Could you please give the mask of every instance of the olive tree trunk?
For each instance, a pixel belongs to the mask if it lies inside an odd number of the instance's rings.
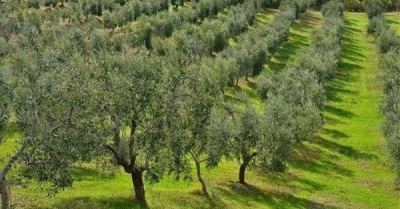
[[[26,146],[27,145],[23,145],[9,160],[2,170],[0,170],[0,189],[1,201],[2,205],[1,209],[9,209],[10,205],[10,199],[8,191],[7,192],[6,176],[9,171],[14,163],[18,158],[19,156],[24,150]]]
[[[240,167],[239,172],[239,183],[243,184],[247,184],[245,182],[245,172],[248,165],[252,158],[258,154],[256,153],[251,154],[253,155],[248,155],[243,157],[243,161]]]
[[[1,209],[9,209],[9,201],[10,203],[9,195],[7,190],[7,186],[5,178],[3,178],[0,182],[0,189],[1,201],[2,205]]]
[[[201,183],[202,187],[202,191],[207,198],[209,197],[209,194],[207,190],[207,187],[204,180],[201,175],[201,170],[200,163],[201,163],[200,161],[192,151],[190,151],[190,155],[191,154],[193,159],[195,163],[196,168],[196,172],[198,180]]]
[[[135,200],[139,203],[146,203],[145,192],[143,180],[143,171],[139,169],[134,169],[131,174],[133,186],[134,193],[135,195]]]

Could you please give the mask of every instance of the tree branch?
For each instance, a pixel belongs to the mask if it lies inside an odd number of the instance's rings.
[[[130,166],[132,169],[135,165],[136,157],[137,156],[135,152],[134,153],[134,148],[135,140],[134,135],[136,131],[137,127],[137,123],[136,120],[132,119],[131,122],[131,128],[130,135],[129,148]]]
[[[55,126],[51,129],[51,133],[53,133],[63,126],[65,124],[61,123]]]
[[[192,150],[189,150],[189,154],[190,153],[192,157],[195,162],[196,163],[200,163],[197,157]]]
[[[113,153],[114,156],[117,161],[118,165],[124,166],[122,167],[128,166],[128,164],[125,159],[122,158],[119,154],[117,150],[110,145],[108,144],[103,144],[103,148],[104,147]]]
[[[121,147],[120,129],[121,125],[121,124],[119,119],[117,115],[118,114],[115,114],[111,116],[111,118],[114,122],[114,129],[113,127],[114,135],[114,142],[118,149],[119,152]]]
[[[19,155],[23,152],[26,147],[26,146],[24,143],[17,152],[12,156],[4,167],[3,170],[0,171],[0,181],[4,179],[6,175],[11,168],[14,162],[18,159]]]

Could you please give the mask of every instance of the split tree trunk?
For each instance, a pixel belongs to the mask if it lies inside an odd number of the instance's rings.
[[[135,200],[139,203],[146,203],[145,193],[143,179],[143,171],[142,171],[139,169],[134,169],[131,174],[133,186],[135,196]]]
[[[1,201],[2,205],[1,209],[9,209],[9,201],[10,203],[9,195],[7,190],[7,186],[5,178],[3,178],[0,182],[0,187]]]
[[[197,172],[197,177],[202,186],[202,190],[205,196],[208,197],[209,197],[209,193],[208,193],[206,185],[204,180],[201,175],[200,164],[200,163],[196,161],[195,163]]]
[[[247,184],[245,182],[245,172],[248,165],[252,158],[258,154],[254,152],[252,155],[248,155],[244,157],[243,158],[243,162],[240,167],[239,172],[239,183],[243,184]]]

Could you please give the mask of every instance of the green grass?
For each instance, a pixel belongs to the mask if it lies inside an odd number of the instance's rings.
[[[281,174],[266,172],[253,167],[248,170],[246,178],[250,185],[246,187],[236,183],[239,165],[234,162],[223,162],[218,168],[211,170],[203,169],[203,174],[212,196],[212,203],[201,195],[200,185],[197,181],[189,182],[179,182],[166,178],[156,185],[146,185],[147,196],[150,208],[294,208],[349,208],[353,209],[400,208],[400,193],[393,190],[392,186],[394,175],[388,162],[384,139],[380,130],[382,119],[379,110],[381,99],[381,83],[379,79],[380,72],[377,67],[378,57],[371,37],[366,35],[365,31],[368,21],[366,14],[354,13],[346,13],[346,25],[342,48],[342,54],[337,75],[327,85],[327,102],[324,114],[326,122],[320,133],[317,141],[296,145],[293,157],[289,162],[289,172]],[[53,208],[100,209],[135,208],[132,202],[132,186],[129,176],[121,172],[111,176],[95,171],[89,164],[76,169],[77,180],[72,189],[67,189],[51,199],[45,198],[45,193],[36,188],[35,184],[29,184],[26,189],[16,185],[12,187],[12,199],[17,208]],[[308,44],[310,33],[314,27],[321,23],[321,15],[314,13],[306,13],[294,26],[288,43],[281,47],[276,59],[281,65],[276,64],[275,69],[279,70]],[[14,140],[0,146],[0,158],[4,158],[5,154],[13,149],[18,135],[9,136]],[[240,86],[250,93],[254,90],[254,84],[241,81]],[[308,22],[304,19],[308,14],[317,17]]]
[[[400,36],[400,12],[396,12],[394,13],[386,13],[385,16],[386,21],[388,22],[392,29],[393,28],[395,30],[397,35]]]

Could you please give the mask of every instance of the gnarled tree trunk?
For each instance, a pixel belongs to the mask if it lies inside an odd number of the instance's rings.
[[[140,169],[133,169],[131,173],[132,180],[135,197],[135,200],[139,203],[146,203],[145,193],[143,179],[143,171]]]
[[[245,182],[245,172],[248,165],[252,158],[258,154],[254,152],[252,155],[248,155],[243,157],[243,162],[240,167],[239,172],[239,183],[243,184],[247,184]]]

